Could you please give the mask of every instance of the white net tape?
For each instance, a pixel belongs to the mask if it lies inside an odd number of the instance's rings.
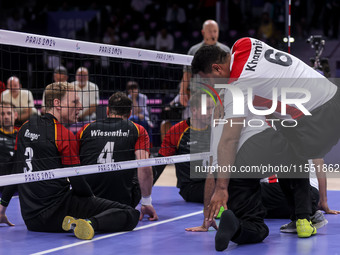
[[[190,65],[194,56],[164,52],[127,47],[96,43],[74,40],[39,35],[33,34],[9,31],[0,29],[0,44],[20,46],[22,47],[35,48],[57,51],[69,52],[81,54],[85,54],[126,59],[131,59],[143,61],[148,61],[173,64],[186,65]]]
[[[0,186],[4,186],[32,182],[41,181],[68,177],[99,173],[117,171],[141,167],[142,167],[171,164],[200,160],[205,159],[206,161],[211,154],[209,153],[198,153],[194,154],[189,154],[172,156],[168,157],[152,158],[147,159],[116,162],[102,164],[90,165],[75,167],[61,168],[42,171],[35,172],[31,172],[1,176],[0,177]]]

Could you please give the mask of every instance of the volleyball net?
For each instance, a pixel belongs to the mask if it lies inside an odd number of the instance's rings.
[[[141,167],[163,165],[208,160],[209,154],[209,146],[196,150],[190,150],[190,139],[184,141],[189,147],[186,154],[176,155],[179,144],[171,143],[163,143],[163,157],[136,160],[134,153],[138,150],[145,150],[156,156],[166,133],[170,132],[167,138],[171,140],[175,136],[178,143],[183,138],[183,134],[190,124],[185,122],[190,114],[179,103],[179,87],[183,74],[183,67],[191,64],[192,56],[111,45],[72,40],[32,34],[0,30],[0,78],[4,90],[1,97],[1,111],[12,110],[18,115],[10,115],[7,119],[1,118],[1,138],[4,169],[0,177],[0,186],[98,173],[119,171]],[[46,116],[53,102],[47,84],[60,84],[63,80],[73,84],[82,105],[77,121],[69,123],[60,117],[59,122],[75,135],[71,137],[65,138],[63,129],[40,122],[40,116]],[[55,161],[63,160],[58,153],[52,158],[39,153],[35,147],[44,149],[46,144],[54,142],[58,151],[64,139],[69,139],[80,147],[79,155],[83,166],[77,167],[50,169]],[[135,127],[120,121],[108,126],[113,130],[102,130],[103,126],[98,124],[104,122],[112,107],[124,109],[124,105],[110,105],[109,99],[116,92],[121,92],[131,99],[131,116],[126,117],[133,121]],[[26,129],[19,131],[23,133],[21,139],[18,138],[17,145],[25,148],[20,153],[25,157],[10,159],[14,152],[16,131],[28,120]],[[84,143],[90,142],[86,151],[82,150],[79,140],[88,126],[88,138]],[[13,174],[12,164],[21,164],[23,170]],[[149,137],[149,144],[139,138],[143,129]],[[62,156],[72,162],[71,151]],[[186,123],[175,128],[168,130],[182,120]],[[52,94],[60,92],[61,88],[52,88]],[[72,109],[77,106],[68,106],[68,113],[72,116]],[[94,149],[97,145],[102,147],[97,153]],[[96,154],[95,161],[88,160]],[[34,165],[39,166],[39,171],[35,171]],[[130,140],[123,140],[127,136],[131,136]],[[120,114],[114,111],[114,117]],[[160,127],[165,123],[167,128]],[[16,126],[12,131],[11,126]],[[115,138],[111,141],[108,137]],[[81,82],[87,85],[81,86]]]

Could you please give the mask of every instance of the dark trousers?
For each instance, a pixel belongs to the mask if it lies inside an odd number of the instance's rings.
[[[255,243],[263,241],[269,234],[269,230],[267,226],[264,222],[265,213],[265,209],[262,204],[261,197],[261,188],[260,184],[259,179],[241,179],[234,178],[230,179],[228,191],[229,193],[229,199],[227,204],[228,208],[234,212],[235,216],[239,219],[240,225],[240,230],[238,234],[231,239],[234,242],[240,244],[251,243]]]
[[[129,231],[135,228],[138,223],[139,217],[139,211],[127,205],[120,204],[120,203],[96,197],[80,197],[70,193],[60,204],[46,210],[33,219],[25,220],[25,223],[28,229],[32,231],[47,232],[63,232],[62,227],[62,223],[65,216],[71,216],[77,218],[90,219],[95,231],[104,232],[110,232]]]
[[[262,182],[261,185],[262,202],[266,210],[266,218],[276,218],[287,219],[292,217],[292,212],[285,195],[282,190],[278,182],[270,183]],[[316,213],[319,200],[319,191],[314,187],[310,185],[311,202],[312,208],[312,214]]]
[[[203,203],[204,201],[204,193],[205,179],[204,181],[198,182],[192,182],[182,186],[179,193],[183,198],[186,202],[190,202]]]
[[[262,203],[260,179],[268,176],[261,176],[257,174],[253,175],[246,173],[232,173],[229,185],[229,192],[228,209],[232,210],[240,222],[240,229],[236,235],[230,240],[239,244],[260,242],[268,236],[269,232],[268,228],[264,222],[266,211]],[[294,153],[288,142],[282,134],[270,128],[249,138],[238,151],[235,161],[235,165],[237,169],[247,166],[256,166],[265,165],[278,166],[283,165],[288,166],[296,163],[300,161]],[[296,213],[306,215],[307,218],[311,213],[311,207],[309,191],[309,179],[304,178],[292,179],[285,178],[283,182],[285,187],[284,192],[293,207],[292,210]],[[308,180],[308,188],[303,184]],[[304,200],[299,200],[302,194],[304,195]],[[294,175],[290,175],[285,177],[294,177]]]

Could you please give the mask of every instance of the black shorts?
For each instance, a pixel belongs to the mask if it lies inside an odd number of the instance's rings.
[[[340,90],[338,89],[334,97],[324,104],[311,112],[312,116],[305,116],[298,120],[297,121],[298,123],[296,127],[288,127],[280,129],[280,130],[289,141],[294,149],[295,153],[305,159],[323,158],[331,149],[335,145],[336,145],[340,137]]]

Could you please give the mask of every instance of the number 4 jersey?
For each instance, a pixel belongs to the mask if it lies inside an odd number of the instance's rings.
[[[236,85],[242,90],[244,95],[252,93],[254,107],[260,108],[271,108],[274,88],[277,92],[278,103],[276,112],[281,113],[281,102],[284,97],[292,102],[296,99],[302,99],[303,105],[309,112],[322,105],[333,97],[337,91],[337,87],[316,71],[297,58],[290,54],[274,49],[263,42],[252,38],[242,38],[235,43],[232,49],[230,81],[231,85]],[[298,119],[303,115],[298,107],[293,103],[287,105],[286,118]]]
[[[131,121],[118,118],[108,118],[105,120],[95,121],[85,126],[78,132],[77,137],[79,141],[81,165],[86,165],[108,163],[116,163],[121,161],[136,160],[135,151],[140,150],[149,151],[149,137],[145,129],[141,126]],[[136,169],[131,169],[119,171],[107,171],[106,167],[101,167],[100,173],[86,176],[86,180],[90,185],[95,195],[99,197],[104,198],[131,205],[133,204],[134,196],[133,189],[137,183]],[[116,164],[117,170],[119,170],[119,164]]]

